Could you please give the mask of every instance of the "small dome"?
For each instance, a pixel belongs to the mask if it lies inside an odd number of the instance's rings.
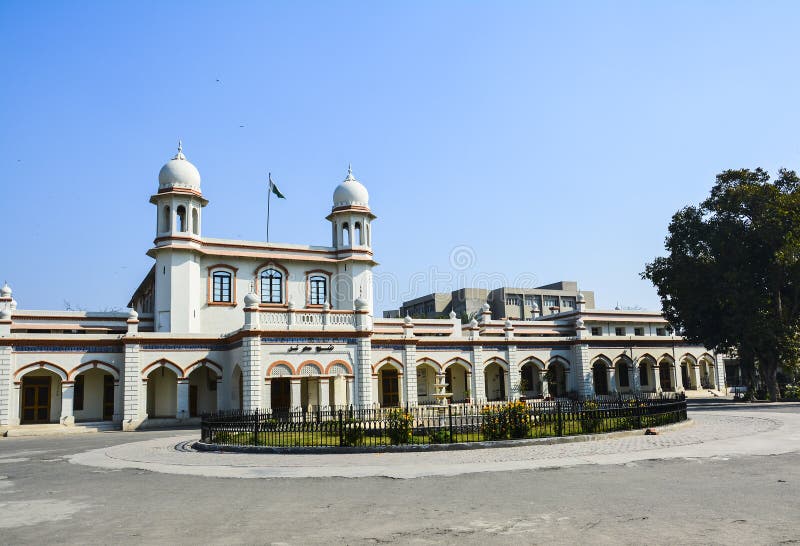
[[[11,289],[7,283],[3,283],[5,284],[0,289],[0,297],[6,298],[11,297],[12,293]]]
[[[575,321],[575,325],[576,329],[583,329],[584,327],[584,321],[580,318]]]
[[[478,321],[473,318],[470,322],[470,328],[472,328],[474,329],[478,327]]]
[[[251,292],[247,294],[246,295],[244,299],[244,303],[246,307],[253,307],[257,306],[259,302],[258,297],[257,295]]]
[[[413,322],[412,321],[411,317],[407,314],[404,318],[404,323],[408,325],[409,325]]]
[[[179,142],[177,154],[162,167],[159,173],[159,190],[164,190],[172,188],[182,188],[200,191],[200,184],[201,180],[199,172],[195,166],[187,160],[182,152],[182,144]]]
[[[456,314],[454,310],[451,310],[450,314],[449,312],[449,317],[451,320],[455,319],[457,315]]]
[[[138,318],[138,314],[135,309],[131,308],[128,315],[128,320],[137,320]]]
[[[580,303],[585,303],[585,298],[582,292],[579,292],[577,296],[577,302]]]
[[[355,309],[360,311],[367,310],[369,306],[368,302],[364,299],[360,297],[354,301],[354,303]]]
[[[484,303],[481,308],[482,312],[485,313],[489,312],[490,310],[490,306],[488,303]]]
[[[0,320],[7,320],[11,318],[11,312],[6,309],[2,309],[4,310],[0,310]]]
[[[348,174],[344,181],[335,189],[333,196],[333,208],[353,205],[367,207],[369,198],[368,191],[361,183],[356,180],[352,174],[352,169],[348,167]]]
[[[511,329],[513,328],[513,324],[511,320],[509,319],[507,319],[504,324],[504,328],[507,329]]]

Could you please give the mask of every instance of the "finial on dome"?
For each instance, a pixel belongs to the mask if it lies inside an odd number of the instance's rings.
[[[178,159],[185,160],[185,156],[182,152],[182,140],[180,139],[179,138],[177,152],[173,159]]]
[[[353,175],[352,171],[352,167],[351,163],[348,163],[348,172],[345,181],[351,181],[355,180],[355,177]]]

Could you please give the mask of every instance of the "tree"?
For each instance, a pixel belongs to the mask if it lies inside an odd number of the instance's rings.
[[[665,243],[667,256],[657,258],[647,265],[642,275],[656,286],[665,316],[689,341],[702,344],[721,352],[736,352],[744,364],[757,362],[767,385],[771,400],[778,400],[777,372],[779,365],[793,369],[800,353],[800,180],[794,171],[781,170],[773,182],[767,172],[760,169],[729,170],[719,174],[708,198],[697,207],[686,207],[673,215]]]

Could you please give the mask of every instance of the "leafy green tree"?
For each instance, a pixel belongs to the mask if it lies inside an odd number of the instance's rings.
[[[719,174],[708,198],[697,207],[685,207],[673,216],[665,243],[667,255],[647,264],[642,276],[656,285],[665,316],[688,340],[714,349],[738,354],[746,371],[757,361],[772,400],[778,400],[777,370],[780,364],[790,369],[796,365],[800,351],[800,182],[794,171],[781,170],[772,182],[767,172],[760,169],[729,170]]]

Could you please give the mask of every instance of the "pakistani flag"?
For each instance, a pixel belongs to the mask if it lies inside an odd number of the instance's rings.
[[[272,181],[271,176],[271,172],[269,175],[269,190],[279,198],[284,199],[285,199],[285,196],[281,193],[276,184]]]

